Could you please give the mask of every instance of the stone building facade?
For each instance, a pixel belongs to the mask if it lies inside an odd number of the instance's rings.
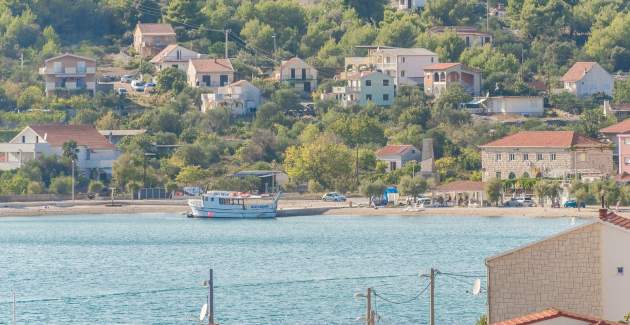
[[[483,182],[496,178],[505,179],[511,179],[523,177],[549,177],[553,178],[576,177],[587,180],[607,177],[613,173],[612,149],[607,145],[570,131],[527,131],[514,134],[481,146],[482,174]]]

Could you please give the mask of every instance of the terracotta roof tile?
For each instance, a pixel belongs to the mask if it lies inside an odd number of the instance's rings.
[[[623,121],[613,125],[607,127],[600,130],[601,133],[608,133],[621,134],[630,132],[630,119],[627,119]]]
[[[630,219],[619,215],[614,212],[604,212],[603,214],[600,210],[600,220],[623,228],[629,230],[630,230]]]
[[[137,25],[139,26],[138,27],[143,34],[159,34],[170,35],[170,34],[174,35],[175,31],[174,30],[170,24],[148,23],[141,23]]]
[[[197,72],[233,72],[234,70],[230,60],[228,59],[191,59],[190,61],[193,66]]]
[[[582,79],[586,74],[587,72],[591,70],[594,65],[598,63],[594,62],[576,62],[564,75],[560,80],[564,82],[575,82]]]
[[[378,150],[376,153],[377,156],[398,155],[402,154],[405,151],[409,149],[414,149],[416,148],[412,145],[388,145]]]
[[[427,70],[444,70],[461,65],[461,63],[436,63],[438,64],[433,64],[425,66],[424,68],[425,72]]]
[[[595,146],[602,146],[606,145],[595,140],[578,134],[572,131],[522,131],[485,144],[479,147],[525,147],[548,148],[568,148],[576,146],[580,147]]]
[[[29,127],[48,143],[53,146],[62,146],[66,141],[73,140],[80,146],[85,146],[92,149],[113,149],[114,147],[103,135],[99,133],[97,129],[90,125],[76,125],[54,124],[43,124],[39,125],[30,125]]]
[[[534,324],[559,317],[563,317],[586,322],[592,325],[621,325],[620,323],[607,321],[591,316],[587,316],[551,308],[538,312],[503,321],[491,324],[494,325],[523,325]]]

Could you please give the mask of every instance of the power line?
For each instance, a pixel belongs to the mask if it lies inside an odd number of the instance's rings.
[[[425,286],[423,290],[422,290],[415,296],[407,300],[401,301],[394,301],[387,298],[379,294],[374,290],[374,295],[382,299],[387,302],[394,304],[405,304],[416,300],[421,297],[424,292],[430,287],[430,283]]]

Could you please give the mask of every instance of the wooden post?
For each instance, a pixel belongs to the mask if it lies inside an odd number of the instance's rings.
[[[372,302],[371,300],[372,288],[368,288],[367,290],[367,294],[366,298],[367,302],[366,319],[366,324],[369,325],[374,325],[373,320],[372,310],[371,306]]]
[[[434,311],[435,303],[434,298],[435,280],[435,276],[436,270],[433,268],[431,268],[430,275],[430,325],[435,325],[435,309]]]

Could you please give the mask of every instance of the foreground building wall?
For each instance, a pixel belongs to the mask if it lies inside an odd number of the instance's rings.
[[[601,224],[593,223],[550,238],[487,260],[488,276],[488,312],[490,324],[522,315],[539,311],[551,306],[572,312],[601,317],[604,311],[602,306],[601,233]]]

